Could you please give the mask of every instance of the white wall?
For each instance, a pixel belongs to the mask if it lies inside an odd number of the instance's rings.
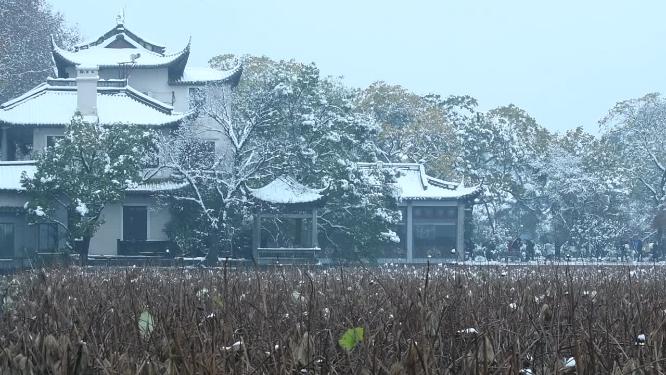
[[[155,198],[143,195],[128,195],[123,202],[107,206],[102,213],[102,218],[105,222],[98,230],[95,235],[91,240],[90,247],[90,255],[117,255],[117,239],[122,240],[122,214],[124,205],[139,205],[148,207],[147,214],[148,218],[147,235],[147,240],[152,241],[167,241],[168,237],[164,230],[171,217],[168,207],[162,205],[157,202]]]
[[[47,145],[47,136],[60,136],[64,135],[64,126],[59,128],[34,128],[33,135],[33,151],[41,151],[45,149]]]
[[[171,217],[168,207],[158,203],[155,198],[145,195],[128,195],[123,202],[107,206],[103,211],[101,220],[105,220],[90,242],[90,254],[97,255],[117,255],[117,240],[122,238],[122,219],[123,205],[139,205],[148,207],[147,214],[148,218],[147,235],[147,241],[167,241],[168,237],[164,230]],[[7,221],[8,216],[3,214],[4,222],[15,222],[17,226],[17,249],[33,248],[36,242],[36,234],[34,226],[26,226],[23,216],[9,215],[16,220]],[[0,207],[18,207],[22,208],[27,200],[27,197],[16,192],[0,191]],[[64,220],[65,216],[64,210],[59,216],[60,221]],[[61,235],[60,240],[64,239]]]
[[[173,94],[173,90],[168,84],[168,69],[165,67],[161,68],[131,69],[128,80],[128,84],[132,87],[164,103],[171,105],[174,103]]]

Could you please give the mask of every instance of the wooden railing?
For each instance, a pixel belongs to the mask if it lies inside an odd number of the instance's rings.
[[[258,262],[263,263],[314,263],[317,259],[317,254],[322,250],[319,248],[260,248],[257,249]]]
[[[167,241],[127,241],[117,240],[117,254],[123,256],[155,256],[172,257],[175,255],[177,248],[173,242]]]

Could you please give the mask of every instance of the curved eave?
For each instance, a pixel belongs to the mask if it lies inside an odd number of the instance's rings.
[[[243,65],[239,65],[231,71],[227,76],[221,79],[215,80],[205,80],[201,81],[185,80],[180,80],[170,81],[168,85],[177,86],[183,86],[181,85],[194,86],[200,85],[202,86],[206,85],[226,83],[231,85],[231,87],[236,87],[240,81],[242,75],[243,69]]]
[[[163,62],[152,64],[143,64],[139,62],[132,66],[135,69],[148,68],[169,67],[169,76],[171,80],[172,73],[176,77],[182,77],[183,72],[188,60],[190,52],[191,40],[190,41],[185,48],[179,52],[169,55],[163,56],[166,58],[172,58]],[[58,71],[58,78],[66,78],[66,68],[79,65],[79,63],[70,59],[63,54],[63,49],[57,46],[52,36],[51,40],[52,50],[52,55]],[[122,64],[98,64],[98,68],[116,68]]]
[[[135,100],[143,104],[153,108],[159,111],[164,114],[171,115],[173,111],[173,106],[166,104],[155,99],[145,94],[144,94],[128,85],[129,86],[125,86],[125,91]]]
[[[57,75],[60,78],[67,78],[66,67],[71,66],[75,66],[76,64],[72,62],[62,55],[60,51],[61,49],[57,46],[52,35],[51,37],[51,43],[52,57],[55,64],[56,65]]]
[[[435,196],[401,196],[399,199],[402,201],[458,201],[472,201],[480,195],[481,191],[480,187],[476,186],[478,187],[474,187],[472,191],[456,196],[443,196],[439,197]]]
[[[94,41],[86,43],[79,44],[74,47],[79,50],[88,48],[103,44],[106,41],[115,36],[119,34],[124,34],[137,43],[141,45],[145,48],[150,45],[150,50],[157,53],[164,54],[166,47],[151,43],[140,37],[128,29],[121,23],[116,26]]]
[[[269,211],[272,209],[277,209],[276,213],[277,212],[285,212],[289,210],[309,209],[315,207],[319,208],[324,206],[328,197],[324,196],[316,200],[304,202],[274,202],[266,201],[251,195],[251,198],[254,203],[256,207],[259,207],[263,210]]]
[[[190,52],[191,44],[191,37],[187,45],[177,56],[173,61],[168,64],[168,77],[169,81],[173,81],[177,80],[183,76],[184,70],[187,64]]]
[[[166,192],[171,192],[181,190],[189,185],[186,183],[179,183],[172,181],[164,181],[150,182],[150,181],[141,184],[135,187],[127,189],[126,193],[131,194],[148,194],[148,195],[161,193]]]
[[[322,202],[326,199],[326,195],[321,195],[319,198],[315,199],[299,201],[285,201],[267,200],[258,196],[254,194],[254,191],[259,189],[254,189],[248,188],[248,189],[253,200],[271,205],[290,205],[288,206],[303,204],[303,205],[316,204]]]
[[[162,128],[175,127],[181,124],[186,119],[190,118],[190,113],[178,116],[177,116],[171,121],[155,124],[148,124],[126,123],[122,122],[110,123],[102,123],[102,126],[106,127],[119,126],[131,126],[147,128]],[[0,120],[0,126],[6,126],[32,128],[64,127],[70,124],[70,122],[64,123],[16,123]]]

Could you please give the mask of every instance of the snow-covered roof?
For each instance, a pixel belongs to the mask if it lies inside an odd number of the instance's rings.
[[[74,80],[68,79],[51,79],[17,98],[0,105],[0,123],[19,125],[48,126],[69,124],[77,108],[77,90]],[[121,87],[98,87],[97,94],[97,116],[101,125],[113,125],[120,124],[150,126],[162,126],[176,123],[182,120],[185,115],[177,112],[173,112],[173,107],[156,100],[126,85]]]
[[[182,77],[190,53],[191,41],[182,49],[174,53],[166,53],[165,47],[150,43],[130,31],[123,24],[119,24],[93,42],[80,44],[69,50],[59,47],[52,38],[51,43],[52,55],[58,72],[58,76],[62,78],[68,77],[66,68],[76,66],[87,66],[105,68],[119,67],[124,65],[133,68],[143,68],[168,67],[169,80],[177,80]]]
[[[28,178],[32,178],[35,174],[37,169],[34,161],[0,161],[0,191],[6,190],[15,191],[20,191],[24,189],[21,184],[21,178],[24,172]],[[184,183],[168,180],[149,180],[127,190],[130,192],[151,192],[176,190],[187,186]]]
[[[32,178],[36,171],[36,167],[33,161],[15,161],[17,162],[2,161],[0,164],[0,191],[5,190],[19,191],[24,189],[21,185],[21,178],[24,172],[26,173],[27,177]]]
[[[474,196],[480,192],[480,186],[466,187],[462,182],[458,183],[446,181],[429,176],[425,172],[424,165],[416,163],[357,163],[360,168],[390,168],[395,170],[398,174],[396,178],[401,200],[437,200],[456,199]]]
[[[301,184],[292,178],[287,176],[281,176],[271,182],[263,187],[256,189],[249,189],[252,196],[259,200],[270,203],[277,204],[309,203],[318,201],[323,198],[323,193],[324,189],[313,189]]]
[[[186,67],[181,78],[171,82],[172,85],[192,85],[216,82],[231,82],[235,85],[238,81],[242,72],[242,65],[238,64],[235,68],[228,70],[223,70],[225,71],[204,67]]]
[[[116,67],[120,65],[129,65],[135,68],[156,67],[167,66],[189,57],[190,48],[190,44],[180,51],[172,54],[162,54],[150,51],[143,48],[108,48],[100,45],[85,49],[81,49],[77,51],[69,51],[58,47],[54,42],[52,48],[54,59],[59,68],[63,65],[74,65],[108,67]]]
[[[74,48],[76,51],[83,49],[90,48],[98,45],[109,46],[109,44],[118,43],[118,39],[122,39],[123,42],[127,42],[133,45],[139,44],[146,49],[163,54],[165,50],[165,47],[151,43],[138,36],[125,27],[124,23],[118,23],[117,25],[94,41],[77,44]],[[120,34],[121,38],[118,37]]]
[[[179,182],[167,180],[157,181],[152,181],[150,180],[128,189],[128,191],[135,192],[146,192],[167,191],[171,191],[180,189],[187,186],[187,184]]]

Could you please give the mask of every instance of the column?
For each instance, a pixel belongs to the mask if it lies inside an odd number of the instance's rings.
[[[312,247],[314,248],[318,248],[318,211],[316,207],[312,209]]]
[[[407,207],[407,214],[406,225],[407,237],[406,241],[407,249],[407,261],[412,263],[413,259],[413,226],[412,205],[410,201]]]
[[[465,261],[465,241],[464,237],[465,217],[465,204],[462,202],[458,202],[458,213],[456,229],[456,250],[458,257],[458,261]]]
[[[7,134],[7,130],[6,128],[2,128],[0,136],[1,137],[0,144],[0,160],[5,161],[7,161],[8,157],[8,145]]]

